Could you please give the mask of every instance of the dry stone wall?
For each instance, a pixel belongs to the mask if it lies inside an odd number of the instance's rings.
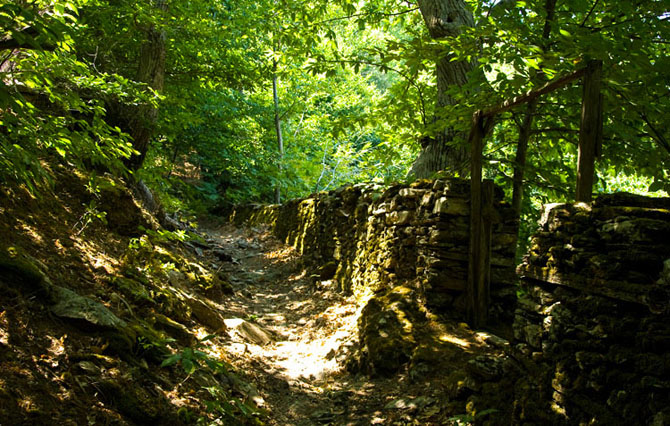
[[[277,237],[296,247],[310,265],[325,271],[334,271],[334,279],[341,289],[359,295],[372,294],[410,282],[421,290],[427,305],[461,316],[465,313],[464,291],[467,279],[469,232],[469,181],[456,179],[419,180],[409,185],[397,185],[385,188],[373,185],[346,186],[330,192],[319,193],[307,198],[288,201],[282,205],[237,207],[231,215],[231,221],[240,224],[269,224]],[[493,317],[507,315],[511,321],[514,297],[514,255],[517,225],[511,208],[502,200],[503,192],[496,188],[493,219],[491,288],[493,303]]]
[[[530,361],[531,381],[526,377],[519,381],[516,391],[518,415],[522,420],[555,424],[670,424],[670,199],[653,199],[625,194],[611,194],[599,198],[592,204],[547,205],[543,214],[540,231],[532,239],[530,251],[518,270],[527,296],[520,299],[515,317],[514,330],[518,348]]]

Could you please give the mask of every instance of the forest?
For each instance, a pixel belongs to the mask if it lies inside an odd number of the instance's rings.
[[[2,0],[0,8],[0,326],[0,424],[134,424],[636,424],[670,425],[670,321],[670,35],[670,0],[419,0],[415,1],[229,0]]]

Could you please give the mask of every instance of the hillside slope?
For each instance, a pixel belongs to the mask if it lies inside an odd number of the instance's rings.
[[[141,207],[121,181],[105,176],[95,179],[97,189],[89,192],[91,176],[81,175],[62,164],[51,167],[55,180],[53,192],[44,192],[37,198],[20,188],[0,188],[0,418],[9,424],[190,424],[200,417],[232,424],[257,423],[259,414],[247,395],[255,393],[232,372],[216,343],[227,327],[215,306],[232,290],[222,274],[216,272],[223,262],[214,255],[215,247],[179,232],[163,231]]]

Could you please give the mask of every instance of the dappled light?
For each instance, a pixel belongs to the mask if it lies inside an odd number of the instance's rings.
[[[422,0],[418,2],[297,0],[83,1],[0,1],[0,425],[204,425],[277,426],[585,424],[670,424],[670,85],[670,17],[667,0],[607,1],[528,1]]]

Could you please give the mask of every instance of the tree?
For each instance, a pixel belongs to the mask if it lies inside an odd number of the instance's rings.
[[[141,83],[146,83],[148,87],[159,93],[164,89],[166,53],[166,30],[159,24],[153,23],[143,29],[146,37],[140,49],[136,80]],[[150,140],[153,135],[158,117],[158,108],[150,103],[144,103],[130,110],[130,115],[126,117],[128,130],[133,142],[133,148],[139,153],[129,159],[128,165],[131,170],[136,170],[141,167],[149,147]],[[167,0],[154,0],[153,5],[156,15],[164,15],[168,9]]]
[[[466,175],[469,163],[469,147],[464,145],[467,135],[451,126],[438,130],[434,138],[424,139],[421,153],[412,166],[410,173],[418,178],[428,177],[438,171],[445,169],[451,172]],[[435,39],[455,38],[459,35],[464,27],[474,27],[474,19],[472,13],[467,7],[463,0],[418,0],[419,7],[431,37]],[[437,116],[433,119],[437,122],[441,121],[439,115],[444,112],[444,107],[454,104],[455,100],[450,94],[450,89],[454,86],[461,88],[468,82],[468,75],[474,68],[474,59],[454,61],[452,55],[442,53],[437,60],[436,69],[437,91]]]

